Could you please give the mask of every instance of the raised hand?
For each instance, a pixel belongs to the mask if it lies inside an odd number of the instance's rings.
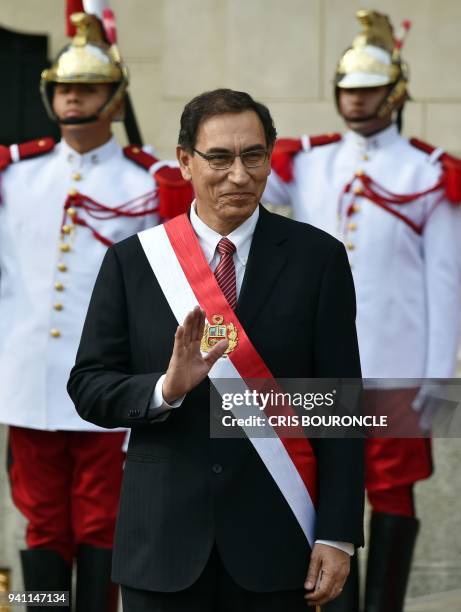
[[[205,313],[198,305],[193,311],[189,312],[184,321],[176,330],[173,350],[163,384],[163,398],[169,404],[183,396],[205,379],[214,363],[223,355],[228,346],[228,340],[221,340],[203,357],[201,353],[200,345],[204,330],[205,320]]]

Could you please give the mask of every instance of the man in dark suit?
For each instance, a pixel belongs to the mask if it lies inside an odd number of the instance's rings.
[[[121,584],[125,612],[144,610],[281,612],[303,610],[308,605],[323,604],[338,596],[348,575],[350,554],[363,543],[363,450],[361,441],[350,439],[311,439],[318,480],[315,533],[311,546],[275,477],[277,466],[267,467],[248,438],[220,439],[210,437],[209,382],[214,367],[232,360],[221,356],[232,348],[225,338],[202,353],[205,316],[201,303],[181,318],[179,304],[191,290],[179,287],[175,246],[167,255],[158,243],[172,232],[167,225],[154,235],[148,230],[109,249],[98,276],[68,389],[81,417],[104,427],[132,427],[114,547],[113,579]],[[315,228],[268,213],[259,203],[270,169],[270,156],[276,133],[268,109],[240,91],[218,90],[200,95],[184,107],[177,154],[184,178],[191,180],[197,197],[182,225],[188,232],[175,235],[178,252],[199,249],[183,267],[184,272],[199,275],[196,296],[208,275],[214,280],[203,294],[205,302],[213,292],[235,315],[241,338],[234,352],[243,351],[245,331],[258,359],[275,378],[356,378],[361,376],[355,328],[355,296],[345,249],[337,240]],[[149,239],[163,261],[158,267],[148,250]]]

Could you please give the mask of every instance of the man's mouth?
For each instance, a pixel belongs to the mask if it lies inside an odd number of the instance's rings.
[[[64,118],[70,118],[77,117],[81,117],[82,115],[81,111],[80,111],[76,109],[71,109],[64,112]]]
[[[231,192],[223,194],[223,198],[224,197],[235,200],[247,199],[253,197],[254,194],[250,192]]]
[[[364,123],[371,120],[375,118],[375,115],[367,115],[360,111],[353,111],[349,113],[344,115],[343,116],[344,120],[347,121],[357,123]]]

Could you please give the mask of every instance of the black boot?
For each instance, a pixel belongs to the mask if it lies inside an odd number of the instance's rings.
[[[419,521],[414,518],[381,513],[374,513],[371,518],[370,533],[370,541],[367,568],[365,606],[365,612],[402,612],[415,543],[419,527]]]
[[[24,586],[24,590],[29,591],[69,591],[69,603],[71,600],[71,580],[72,568],[57,552],[48,549],[35,548],[21,551],[21,561],[23,573]],[[49,606],[36,606],[30,607],[28,606],[27,610],[49,612]]]
[[[76,612],[116,612],[118,604],[118,587],[111,582],[112,549],[97,548],[89,545],[81,545],[78,550],[77,559]]]
[[[345,584],[342,592],[336,599],[322,606],[322,611],[329,612],[359,612],[359,578],[357,552],[351,557],[350,564],[350,572]]]

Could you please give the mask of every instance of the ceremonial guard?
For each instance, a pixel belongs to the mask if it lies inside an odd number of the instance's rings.
[[[117,599],[110,582],[112,542],[124,457],[122,449],[124,430],[105,430],[80,419],[66,392],[66,383],[73,364],[93,285],[108,245],[158,223],[160,218],[174,216],[184,186],[187,205],[192,197],[190,189],[182,180],[178,168],[168,167],[134,145],[122,149],[111,134],[111,122],[121,117],[128,76],[115,45],[109,45],[101,22],[93,15],[78,13],[71,17],[77,32],[50,69],[42,72],[41,87],[44,103],[51,117],[60,123],[62,138],[59,144],[48,138],[0,149],[1,181],[0,233],[0,421],[9,425],[9,472],[14,503],[27,520],[26,549],[21,554],[25,590],[70,590],[73,560],[77,565],[76,609],[80,612],[102,612],[116,609]]]
[[[343,240],[347,249],[357,292],[357,321],[363,376],[367,378],[445,378],[454,375],[459,337],[460,297],[460,185],[458,162],[439,149],[415,139],[408,140],[400,135],[402,110],[407,97],[408,72],[400,53],[403,37],[395,38],[389,18],[376,12],[361,10],[357,14],[362,30],[338,62],[335,80],[336,105],[349,130],[345,133],[277,141],[273,156],[273,168],[264,197],[265,201],[280,205],[291,204],[295,218],[321,228]],[[426,439],[388,439],[369,439],[367,446],[367,491],[372,510],[366,586],[366,612],[398,612],[402,610],[414,546],[419,527],[413,501],[413,485],[419,480],[429,477],[432,471],[430,447]],[[359,609],[357,581],[351,571],[351,578],[341,597],[325,609],[351,611]],[[408,403],[424,412],[428,398],[423,387]],[[409,28],[409,23],[403,23],[403,32]]]

